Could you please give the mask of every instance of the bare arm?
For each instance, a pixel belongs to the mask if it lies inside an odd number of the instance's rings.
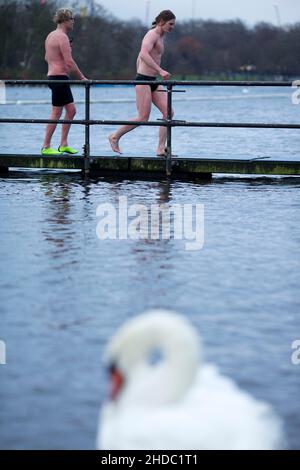
[[[69,71],[75,74],[76,77],[81,80],[85,80],[86,78],[85,77],[82,73],[74,60],[72,56],[72,52],[69,40],[67,36],[63,35],[59,40],[59,44],[62,55],[65,63]]]

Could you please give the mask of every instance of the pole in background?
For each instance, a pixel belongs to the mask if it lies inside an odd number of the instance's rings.
[[[149,25],[150,17],[150,0],[147,0],[146,3],[145,21],[145,22],[147,26]]]
[[[281,17],[279,7],[277,4],[274,4],[275,13],[277,21],[278,28],[279,27],[283,26],[282,25],[281,21]]]
[[[192,12],[191,10],[192,16],[192,20],[195,20],[196,16],[196,0],[192,0]]]

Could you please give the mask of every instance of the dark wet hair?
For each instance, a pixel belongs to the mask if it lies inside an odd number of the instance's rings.
[[[167,22],[171,20],[176,19],[176,17],[172,11],[170,10],[162,10],[152,23],[152,26],[153,28],[157,26],[162,21],[166,23]]]

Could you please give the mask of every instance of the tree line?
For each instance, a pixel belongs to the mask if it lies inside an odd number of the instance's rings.
[[[199,20],[177,22],[175,30],[166,38],[166,49],[163,59],[163,67],[172,73],[175,77],[183,79],[206,78],[229,78],[288,77],[300,77],[300,23],[280,28],[267,23],[258,23],[252,29],[239,20],[221,22]],[[100,5],[96,5],[92,15],[82,14],[76,17],[72,46],[74,58],[87,76],[92,79],[132,79],[135,74],[136,59],[142,38],[148,29],[140,21],[123,21],[114,17]],[[52,20],[55,10],[63,4],[60,0],[0,0],[0,78],[31,79],[43,79],[48,71],[44,58],[44,39],[54,27]],[[75,0],[72,5],[76,13],[80,11],[80,0]]]

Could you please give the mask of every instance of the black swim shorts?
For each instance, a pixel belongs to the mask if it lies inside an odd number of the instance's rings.
[[[157,77],[147,76],[148,75],[137,74],[135,78],[136,81],[155,81]],[[159,84],[153,84],[149,85],[151,87],[151,91],[153,92],[156,91],[159,85]]]
[[[68,83],[51,83],[47,86],[52,90],[52,105],[57,107],[61,107],[74,102],[74,100],[70,86]],[[47,76],[48,80],[60,80],[62,81],[69,80],[69,77],[64,75],[59,75],[55,76],[51,75],[53,76]]]

